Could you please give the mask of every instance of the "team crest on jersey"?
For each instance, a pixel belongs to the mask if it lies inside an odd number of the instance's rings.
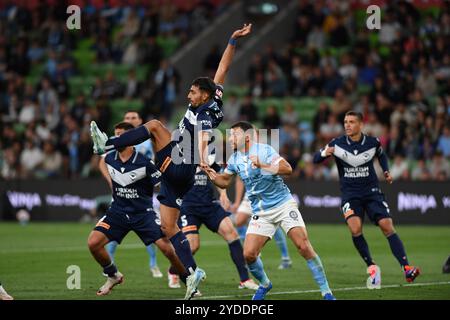
[[[291,211],[289,214],[289,215],[292,219],[297,221],[298,219],[298,213],[295,211]]]
[[[180,206],[182,205],[182,199],[181,198],[177,198],[176,201],[177,205]]]
[[[134,172],[130,173],[130,177],[133,181],[135,179],[137,175],[135,174],[137,173]]]

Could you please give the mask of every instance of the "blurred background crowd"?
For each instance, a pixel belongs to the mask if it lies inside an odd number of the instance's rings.
[[[332,139],[343,134],[343,115],[350,110],[360,111],[364,117],[364,132],[378,137],[391,162],[391,174],[395,180],[450,180],[450,3],[443,0],[440,7],[424,10],[404,1],[393,1],[383,8],[380,31],[372,31],[361,25],[361,11],[354,8],[351,1],[315,1],[299,0],[293,39],[284,46],[267,45],[265,50],[253,56],[247,69],[247,85],[237,88],[227,87],[224,106],[225,120],[223,127],[237,120],[247,120],[265,129],[280,129],[280,152],[294,168],[293,178],[310,180],[337,179],[337,171],[332,161],[316,167],[312,163],[312,154]],[[143,1],[133,6],[107,6],[101,1],[81,1],[83,28],[75,33],[66,29],[66,4],[62,1],[27,1],[25,5],[17,5],[17,1],[3,1],[0,5],[0,179],[61,177],[70,178],[98,176],[97,157],[93,156],[88,124],[94,119],[103,128],[111,128],[125,110],[132,109],[139,110],[144,120],[158,118],[173,128],[178,120],[177,109],[177,96],[185,96],[187,88],[179,88],[180,74],[168,59],[229,8],[233,1],[216,0],[164,1]],[[202,63],[205,74],[212,75],[220,59],[224,45],[211,45],[210,52]]]

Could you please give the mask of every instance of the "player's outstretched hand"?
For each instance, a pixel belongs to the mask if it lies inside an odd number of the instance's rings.
[[[213,169],[208,165],[204,163],[202,163],[201,162],[200,167],[207,175],[210,180],[215,180],[215,179],[217,176],[217,174],[215,170]]]
[[[248,35],[251,31],[252,24],[251,23],[249,24],[244,24],[244,26],[242,28],[235,31],[233,33],[231,37],[231,38],[236,39]]]
[[[255,167],[259,168],[261,167],[261,163],[259,159],[256,155],[251,155],[253,156],[249,156],[249,158],[252,163]]]
[[[393,179],[391,175],[390,176],[390,172],[386,171],[384,174],[386,181],[390,184],[394,183],[393,182]]]

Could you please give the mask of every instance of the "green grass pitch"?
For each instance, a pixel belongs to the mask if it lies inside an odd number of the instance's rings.
[[[15,223],[0,223],[0,279],[8,292],[18,299],[183,299],[184,289],[168,289],[166,277],[157,279],[151,277],[148,266],[148,257],[144,247],[134,233],[129,234],[117,251],[116,260],[119,269],[125,276],[125,282],[114,289],[108,297],[97,297],[95,293],[105,280],[100,269],[87,250],[86,239],[93,225],[73,223],[32,223],[26,226],[21,226]],[[345,225],[326,225],[316,224],[307,226],[311,242],[323,261],[330,285],[338,299],[392,299],[399,300],[450,299],[450,274],[442,274],[442,265],[450,253],[450,226],[397,226],[397,231],[403,241],[411,262],[421,267],[423,273],[412,286],[407,284],[397,262],[391,253],[388,243],[377,227],[365,225],[365,234],[374,259],[381,267],[383,288],[379,290],[365,290],[366,268],[353,246],[349,233]],[[230,257],[227,245],[220,237],[202,227],[201,232],[201,247],[196,257],[197,262],[207,273],[207,280],[201,284],[202,299],[250,299],[252,291],[238,289],[239,278]],[[280,257],[274,241],[270,241],[263,250],[262,257],[267,273],[273,284],[273,289],[266,299],[321,299],[305,262],[289,243],[290,254],[293,260],[293,268],[285,270],[277,270]],[[66,284],[69,275],[66,271],[69,265],[78,265],[81,271],[81,289],[69,290]],[[158,251],[158,264],[165,275],[168,265],[167,260]]]

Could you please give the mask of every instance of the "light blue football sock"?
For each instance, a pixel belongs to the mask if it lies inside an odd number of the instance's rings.
[[[151,244],[147,246],[146,249],[149,255],[149,264],[150,268],[153,268],[157,266],[156,251],[156,247],[155,249],[154,244]]]
[[[307,260],[307,264],[313,275],[313,277],[317,284],[318,284],[321,291],[322,296],[323,296],[327,293],[331,293],[327,280],[323,266],[319,256],[317,254],[316,257]]]
[[[282,229],[278,227],[274,235],[274,239],[281,253],[282,259],[285,260],[290,260],[290,259],[287,246],[286,238]]]
[[[262,286],[266,287],[269,285],[270,281],[265,272],[262,260],[258,257],[256,261],[248,265],[249,270],[255,278],[259,281]]]
[[[105,247],[112,261],[113,262],[114,262],[114,258],[117,246],[118,246],[118,242],[116,241],[110,241]]]

